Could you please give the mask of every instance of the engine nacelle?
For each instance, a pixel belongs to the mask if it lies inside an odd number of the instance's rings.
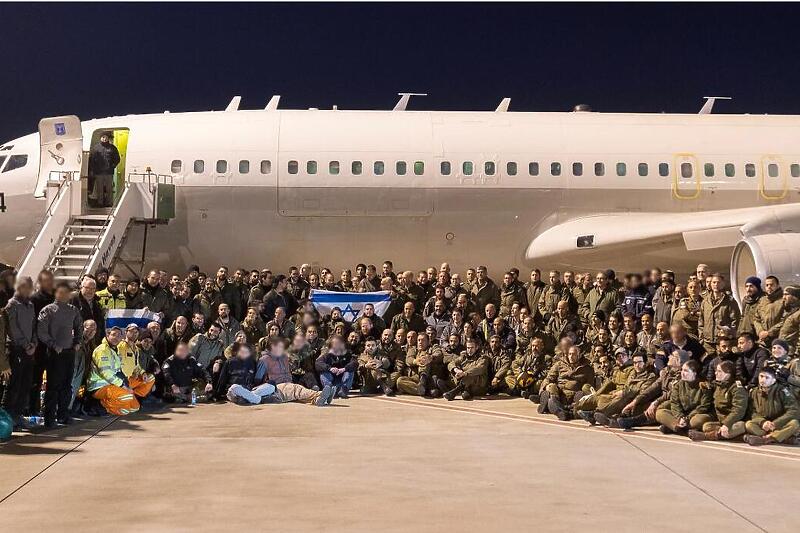
[[[766,276],[771,275],[776,276],[784,287],[795,284],[800,284],[800,233],[771,233],[746,237],[735,246],[731,261],[731,289],[736,300],[741,303],[741,299],[745,294],[745,281],[749,276],[756,275],[763,281]]]

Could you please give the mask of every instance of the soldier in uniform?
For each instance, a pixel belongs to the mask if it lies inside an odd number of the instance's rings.
[[[485,355],[487,359],[488,365],[489,393],[496,394],[507,390],[506,377],[511,367],[512,359],[510,351],[504,348],[498,335],[493,335],[490,339]]]
[[[581,354],[579,346],[571,346],[566,357],[555,362],[543,382],[540,391],[539,405],[537,410],[540,414],[549,413],[554,414],[561,420],[568,420],[570,416],[570,410],[577,393],[582,390],[583,386],[592,383],[594,378],[594,371],[589,361]]]
[[[597,423],[609,427],[618,427],[616,420],[626,406],[644,390],[652,385],[657,377],[647,365],[647,356],[645,352],[640,350],[633,355],[632,362],[632,369],[628,374],[623,387],[603,397],[598,397],[597,406],[593,414],[593,421],[581,416],[591,423]],[[645,410],[642,406],[636,414],[640,414]]]
[[[690,429],[701,430],[704,424],[712,420],[712,392],[705,382],[701,381],[701,365],[695,360],[690,360],[682,365],[680,379],[673,385],[670,395],[669,402],[665,402],[657,409],[655,419],[661,424],[659,428],[662,433],[672,433],[687,434]]]
[[[800,410],[796,399],[786,387],[778,383],[776,379],[776,370],[772,367],[766,366],[759,374],[759,386],[750,391],[750,405],[751,419],[745,423],[745,427],[747,434],[743,439],[752,446],[777,443],[790,443],[796,440],[796,436],[800,427]]]
[[[745,286],[745,295],[742,301],[741,317],[737,329],[737,333],[746,332],[755,334],[755,323],[759,308],[766,303],[767,299],[761,288],[761,279],[755,276],[751,276],[746,279]]]
[[[580,319],[570,311],[569,301],[562,300],[557,303],[555,314],[553,313],[545,328],[545,333],[550,340],[554,344],[570,332],[577,334],[581,328]]]
[[[405,356],[401,346],[394,341],[393,337],[393,333],[391,329],[387,328],[382,332],[378,349],[382,356],[389,359],[390,365],[387,370],[389,374],[387,382],[388,388],[384,391],[387,396],[393,396],[397,388],[397,379],[404,374],[405,368]]]
[[[488,359],[480,351],[478,343],[475,339],[467,340],[465,351],[450,361],[447,365],[450,376],[449,382],[437,376],[433,377],[439,390],[446,390],[451,383],[455,385],[444,393],[443,397],[449,401],[453,400],[460,394],[464,400],[469,400],[477,396],[485,395],[488,388]]]
[[[292,381],[309,389],[316,391],[320,390],[320,386],[314,372],[315,362],[319,354],[311,344],[307,340],[305,335],[301,333],[297,333],[294,337],[291,345],[287,351],[291,371]]]
[[[396,331],[399,329],[404,329],[408,331],[414,331],[418,333],[425,331],[425,323],[421,315],[420,315],[415,312],[416,308],[415,304],[409,301],[404,304],[402,313],[395,316],[391,322],[391,330]]]
[[[500,289],[500,298],[499,313],[501,317],[509,317],[512,305],[516,303],[520,305],[525,305],[526,299],[526,293],[521,284],[518,284],[513,273],[509,271],[504,274],[503,284]]]
[[[541,318],[538,313],[538,304],[546,286],[544,282],[541,281],[541,272],[537,267],[531,271],[530,277],[530,281],[525,285],[527,306],[535,320],[539,321]]]
[[[720,274],[715,274],[710,277],[709,290],[703,299],[698,320],[698,326],[700,333],[700,338],[706,351],[711,354],[715,351],[716,335],[720,328],[724,326],[735,328],[739,322],[740,314],[738,305],[732,297],[724,292],[724,277]]]
[[[795,352],[797,348],[798,341],[800,336],[800,287],[794,286],[785,287],[783,296],[784,308],[778,338],[783,340],[790,346],[790,351]]]
[[[745,434],[745,418],[747,414],[749,398],[747,390],[738,379],[736,379],[734,362],[727,360],[716,366],[715,373],[713,400],[714,412],[716,420],[703,423],[702,431],[690,430],[688,434],[689,438],[694,441],[713,440],[733,440]]]
[[[783,290],[777,277],[773,276],[766,276],[764,283],[765,296],[761,304],[757,309],[754,319],[754,325],[755,331],[759,344],[765,346],[769,346],[772,340],[777,337],[781,324],[780,320],[783,314],[784,301],[783,300]]]
[[[408,349],[405,362],[409,375],[397,377],[397,389],[404,394],[423,396],[430,395],[436,397],[441,395],[441,391],[432,377],[443,377],[444,371],[443,353],[439,346],[430,346],[427,335],[418,335],[415,346]]]
[[[389,383],[389,376],[392,365],[391,359],[381,350],[379,350],[377,341],[372,336],[365,339],[363,352],[358,358],[358,373],[362,381],[361,394],[372,394],[376,392],[381,392],[388,396],[393,394],[392,387]]]
[[[539,337],[534,337],[523,352],[518,351],[505,378],[509,395],[517,395],[535,402],[539,399],[538,391],[540,390],[547,368],[547,360],[544,349],[544,341]]]
[[[570,291],[562,282],[560,272],[555,270],[549,272],[549,284],[545,288],[538,303],[538,311],[542,321],[545,325],[549,321],[550,317],[556,310],[558,302],[564,300],[568,302],[571,307],[575,305]]]
[[[618,349],[615,354],[616,364],[611,367],[610,373],[598,388],[586,385],[580,394],[580,398],[575,401],[574,414],[594,425],[594,410],[603,407],[620,396],[624,390],[629,376],[634,370],[632,358],[625,349]]]

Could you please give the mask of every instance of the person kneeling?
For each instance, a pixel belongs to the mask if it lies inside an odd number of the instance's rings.
[[[272,385],[275,389],[265,403],[285,403],[294,401],[321,406],[332,403],[335,393],[335,388],[329,384],[325,385],[321,391],[316,391],[292,382],[291,365],[287,352],[285,340],[281,337],[273,336],[266,340],[266,350],[258,362],[255,380],[264,384],[259,386]]]
[[[101,404],[109,413],[116,415],[125,415],[137,412],[141,408],[137,397],[145,397],[152,390],[153,382],[147,382],[137,377],[132,377],[128,379],[122,371],[122,361],[117,350],[117,346],[122,339],[122,330],[117,327],[107,329],[105,338],[92,354],[91,369],[87,385],[87,389]]]
[[[659,428],[662,433],[677,433],[686,435],[690,429],[701,430],[704,424],[711,421],[712,395],[711,391],[705,382],[701,382],[699,374],[701,370],[700,364],[694,360],[689,360],[683,364],[679,381],[673,385],[668,402],[657,410],[654,418],[661,424]]]
[[[448,390],[442,396],[449,401],[454,400],[459,393],[464,400],[469,400],[476,396],[486,395],[488,388],[488,360],[479,350],[478,340],[468,339],[466,343],[466,350],[447,364],[454,387],[450,388],[446,382],[440,378],[435,377],[437,387],[441,390]]]
[[[798,432],[800,428],[800,412],[797,401],[788,388],[776,381],[776,368],[768,366],[760,371],[758,379],[759,385],[750,391],[750,397],[752,417],[745,425],[747,434],[744,438],[745,442],[752,446],[777,443],[796,443]]]
[[[204,385],[203,392],[210,394],[213,390],[210,373],[193,357],[189,356],[189,348],[187,342],[179,341],[175,348],[174,354],[166,359],[162,368],[166,389],[164,393],[164,401],[171,403],[191,403],[193,390],[197,391],[195,382]]]

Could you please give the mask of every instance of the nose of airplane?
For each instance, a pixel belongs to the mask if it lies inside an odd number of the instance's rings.
[[[32,192],[35,186],[38,169],[39,149],[38,134],[32,134],[0,144],[0,183],[4,192],[8,194],[21,194],[27,192]]]

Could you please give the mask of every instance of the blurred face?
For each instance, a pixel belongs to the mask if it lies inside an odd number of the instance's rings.
[[[249,359],[252,355],[250,348],[246,345],[240,345],[236,353],[236,357],[241,360]]]
[[[86,320],[83,325],[83,332],[84,338],[88,339],[92,339],[96,335],[97,329],[97,325],[95,321],[91,320]]]
[[[181,343],[176,346],[174,354],[176,358],[183,360],[187,358],[189,354],[189,349],[187,344]]]
[[[674,342],[683,342],[686,336],[686,332],[684,328],[679,325],[671,325],[670,328],[670,336]]]

